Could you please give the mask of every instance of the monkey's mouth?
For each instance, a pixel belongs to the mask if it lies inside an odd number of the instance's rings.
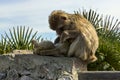
[[[62,25],[58,26],[58,28],[56,30],[56,31],[60,36],[64,30],[64,26]]]
[[[64,29],[64,25],[59,25],[58,28],[59,30],[63,31]]]

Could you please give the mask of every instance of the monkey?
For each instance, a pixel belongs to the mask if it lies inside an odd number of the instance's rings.
[[[67,41],[60,43],[55,44],[51,41],[46,40],[48,41],[41,41],[39,44],[37,40],[32,40],[32,43],[34,47],[33,52],[33,54],[37,54],[43,56],[63,56],[64,54],[64,57],[67,52],[69,48],[69,43]]]
[[[75,56],[81,58],[83,60],[89,62],[87,63],[92,62],[93,62],[97,60],[97,56],[96,58],[95,54],[86,55],[89,54],[87,52],[85,53],[84,51],[84,54],[82,53],[83,51],[81,48],[81,45],[86,45],[83,43],[87,43],[83,41],[85,41],[83,37],[84,36],[79,35],[81,34],[77,32],[79,31],[71,30],[66,30],[64,31],[63,31],[60,41],[64,41],[62,42],[69,40],[69,44],[70,42],[71,44],[68,51],[67,55],[68,57],[73,56]],[[88,48],[88,52],[90,51]],[[77,54],[80,53],[82,54]]]
[[[87,53],[82,54],[82,51],[80,55],[79,56],[78,52],[83,50],[78,49],[82,46],[79,44],[83,44],[84,43],[80,41],[82,41],[82,37],[81,36],[77,37],[78,36],[78,32],[74,30],[73,31],[71,30],[72,31],[66,30],[64,31],[63,31],[60,41],[62,41],[63,42],[68,40],[70,42],[68,43],[72,43],[71,44],[68,51],[67,55],[68,57],[75,56],[80,58],[85,61],[87,61],[85,60],[89,57],[89,60],[87,60],[89,62],[90,60],[90,62],[94,60],[96,60],[96,56],[94,55],[92,55],[92,57],[88,55],[87,54]],[[84,40],[83,39],[83,41],[84,41]],[[73,46],[74,46],[74,47],[73,48]]]
[[[93,62],[97,60],[97,57],[95,55],[95,51],[94,54],[91,50],[92,46],[80,46],[83,45],[89,45],[89,43],[88,43],[84,40],[83,36],[78,36],[72,43],[70,46],[68,53],[68,56],[74,56],[79,58],[83,60],[83,61],[87,61],[89,64],[89,62]],[[94,47],[93,50],[94,52]],[[90,49],[89,50],[89,48],[90,48]]]
[[[51,41],[46,40],[48,41],[41,41],[40,43],[36,40],[33,39],[31,42],[33,44],[34,48],[33,52],[34,54],[45,55],[49,55],[53,56],[64,55],[65,56],[68,51],[70,44],[72,41],[71,40],[75,39],[78,34],[78,33],[73,31],[68,33],[67,29],[66,31],[65,31],[61,34],[60,41],[59,43],[55,44]],[[46,53],[49,52],[48,54]]]
[[[73,14],[70,14],[64,11],[60,10],[55,10],[50,14],[49,19],[49,24],[50,29],[54,30],[54,32],[55,30],[58,36],[58,39],[55,41],[58,42],[60,41],[61,34],[65,31],[69,32],[67,33],[74,32],[78,33],[78,36],[72,40],[72,41],[69,48],[67,55],[68,57],[73,56],[77,57],[84,61],[91,62],[93,62],[97,60],[97,56],[96,58],[95,53],[99,45],[99,41],[97,33],[93,25],[86,19],[81,15],[77,13]],[[69,35],[68,36],[69,38]]]
[[[66,52],[67,53],[69,49],[69,47],[71,43],[76,37],[78,34],[79,33],[73,32],[69,32],[68,34],[67,30],[65,31],[61,34],[60,41],[59,43],[55,44],[53,42],[46,40],[48,41],[41,41],[40,44],[37,40],[33,40],[31,41],[34,47],[33,52],[35,54],[37,54],[43,56],[67,56]]]
[[[50,41],[41,41],[40,44],[37,40],[33,40],[31,41],[32,43],[34,48],[33,51],[34,54],[41,54],[39,52],[41,51],[53,49],[55,48],[55,45]]]
[[[51,49],[55,48],[55,46],[52,42],[47,40],[45,41],[41,41],[41,43],[40,43],[36,40],[32,39],[34,40],[31,41],[34,47],[34,48],[38,48],[42,50]],[[49,45],[48,46],[48,44],[49,44]]]

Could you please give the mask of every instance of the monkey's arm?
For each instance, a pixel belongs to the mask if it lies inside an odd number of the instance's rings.
[[[70,36],[72,38],[76,38],[79,34],[80,32],[77,30],[66,30],[61,34],[63,35]]]
[[[63,42],[64,42],[68,40],[75,40],[73,39],[77,38],[78,34],[79,36],[79,31],[75,30],[67,30],[63,31],[63,33],[61,34],[60,41]]]

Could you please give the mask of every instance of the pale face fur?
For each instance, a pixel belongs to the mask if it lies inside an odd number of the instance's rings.
[[[76,27],[72,26],[72,23],[70,19],[69,20],[69,16],[70,14],[63,12],[65,11],[58,10],[60,11],[53,11],[49,17],[49,21],[50,27],[53,31],[54,29],[58,35],[62,35],[60,34],[65,30],[73,29]],[[69,27],[70,26],[72,27]]]

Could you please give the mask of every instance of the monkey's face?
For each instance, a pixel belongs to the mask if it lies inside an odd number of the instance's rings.
[[[57,34],[60,35],[64,32],[62,31],[69,30],[74,30],[75,28],[74,24],[73,23],[69,17],[71,15],[66,14],[62,14],[58,16],[58,20],[57,24],[56,29]]]
[[[49,21],[50,27],[52,30],[56,30],[57,34],[60,35],[61,35],[61,34],[64,30],[68,30],[72,29],[73,26],[71,26],[73,22],[70,20],[70,18],[71,14],[65,13],[64,11],[56,10],[58,11],[53,11],[49,17]]]
[[[69,23],[70,22],[67,15],[65,14],[59,14],[55,17],[57,17],[56,20],[57,21],[56,24],[56,31],[58,35],[62,35],[61,34],[65,29],[66,25],[67,27]]]

